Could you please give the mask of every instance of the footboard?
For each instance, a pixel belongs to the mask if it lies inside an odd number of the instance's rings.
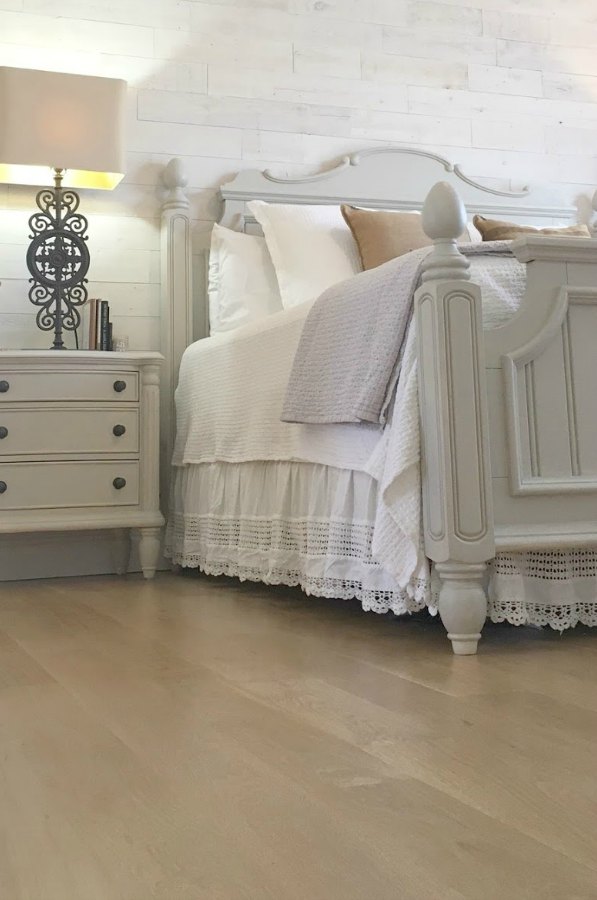
[[[455,244],[465,219],[461,203],[448,184],[435,186],[424,208],[424,229],[435,242],[416,299],[422,444],[423,511],[426,554],[434,561],[442,582],[439,605],[455,654],[474,654],[486,614],[484,586],[485,565],[498,551],[597,546],[597,240],[529,236],[513,242],[513,252],[527,267],[527,287],[519,312],[501,327],[483,331],[480,290],[469,281],[468,266]]]

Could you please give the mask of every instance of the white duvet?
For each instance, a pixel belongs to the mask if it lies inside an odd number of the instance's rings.
[[[414,325],[409,329],[392,419],[383,431],[373,424],[303,425],[283,423],[280,418],[287,383],[303,324],[311,304],[302,305],[232,331],[190,345],[183,357],[176,396],[177,434],[173,463],[176,467],[211,462],[246,462],[262,460],[302,461],[370,473],[378,483],[379,493],[373,540],[373,555],[404,589],[429,575],[421,544],[420,449]],[[511,257],[478,257],[471,261],[472,279],[482,287],[485,323],[494,327],[508,318],[520,303],[525,283],[525,268]]]

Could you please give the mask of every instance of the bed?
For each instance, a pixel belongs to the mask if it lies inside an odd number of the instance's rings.
[[[456,243],[463,224],[459,193],[470,211],[533,224],[572,223],[578,214],[555,193],[474,181],[442,157],[409,148],[385,148],[353,155],[325,173],[286,180],[269,173],[244,172],[222,190],[223,224],[249,234],[257,227],[249,202],[332,205],[345,201],[366,209],[421,210],[434,250],[425,258],[423,281],[416,293],[409,381],[402,364],[391,428],[372,424],[286,425],[279,422],[286,384],[308,312],[299,305],[230,333],[205,339],[207,298],[202,288],[193,290],[192,273],[202,285],[202,255],[193,255],[184,174],[177,160],[164,173],[168,193],[163,217],[163,348],[169,364],[162,401],[163,496],[171,496],[167,550],[175,564],[272,583],[298,584],[309,593],[340,598],[357,597],[365,609],[402,614],[427,606],[440,613],[456,655],[475,654],[487,613],[495,620],[568,628],[580,622],[597,625],[597,524],[596,520],[597,454],[594,341],[597,336],[597,241],[578,238],[525,236],[512,243],[513,256],[525,267],[525,288],[512,311],[491,322],[477,281],[489,291],[491,279],[481,265],[470,267]],[[181,358],[176,444],[173,391]]]

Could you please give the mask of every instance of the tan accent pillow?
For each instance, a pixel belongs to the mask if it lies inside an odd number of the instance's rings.
[[[342,204],[341,208],[342,214],[354,237],[358,247],[364,270],[371,269],[413,250],[432,245],[432,241],[423,233],[420,214],[408,212],[366,210]]]
[[[473,223],[480,233],[483,241],[506,240],[512,240],[526,234],[536,234],[548,236],[573,236],[590,238],[591,234],[587,226],[581,224],[570,226],[538,228],[504,221],[488,219],[479,215],[474,215]]]

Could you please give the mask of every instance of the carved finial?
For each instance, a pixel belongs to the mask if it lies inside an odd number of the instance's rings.
[[[467,259],[458,250],[457,241],[466,230],[467,218],[465,207],[460,197],[453,187],[446,182],[439,182],[433,186],[426,198],[422,214],[422,222],[424,233],[434,241],[434,249],[424,261],[422,280],[458,279],[467,280],[471,277],[468,272],[470,265]]]
[[[184,170],[183,164],[181,158],[172,158],[166,166],[162,174],[162,180],[169,191],[164,204],[164,208],[180,207],[184,208],[188,207],[189,203],[184,190],[188,182],[188,179]]]

